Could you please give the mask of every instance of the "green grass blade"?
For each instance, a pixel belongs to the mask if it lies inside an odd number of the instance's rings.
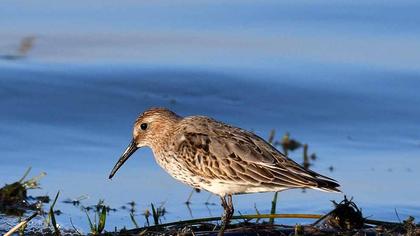
[[[152,213],[154,221],[154,224],[157,225],[159,224],[159,216],[153,204],[154,203],[151,203]]]
[[[103,231],[105,227],[107,213],[105,204],[104,206],[103,204],[102,209],[102,210],[99,216],[98,229],[99,230],[97,230],[99,234]]]
[[[60,230],[58,229],[56,220],[54,212],[54,208],[60,193],[60,191],[58,191],[51,206],[50,205],[49,216],[51,220],[51,223],[53,226],[55,233],[54,231],[54,235],[59,236],[60,236]]]
[[[139,228],[139,225],[137,223],[137,221],[136,221],[133,213],[130,213],[130,218],[135,227],[135,228]]]
[[[270,214],[272,215],[276,214],[276,207],[278,195],[278,192],[275,192],[273,199],[271,203],[271,209]],[[274,224],[274,218],[270,218],[269,222],[270,224]]]
[[[96,234],[96,228],[94,224],[93,224],[89,215],[86,209],[85,211],[86,215],[88,220],[89,226],[92,234]]]
[[[60,192],[61,191],[58,191],[50,208],[50,209],[54,208],[59,196]]]

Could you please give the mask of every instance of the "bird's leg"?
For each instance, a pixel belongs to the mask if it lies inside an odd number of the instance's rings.
[[[227,215],[228,211],[228,206],[226,201],[225,196],[221,196],[221,204],[224,210],[224,212],[221,219],[222,223],[222,225],[219,231],[218,236],[222,236],[224,235],[224,231],[226,227],[226,218],[228,214]]]
[[[218,234],[218,236],[222,236],[224,235],[224,231],[229,223],[233,215],[234,210],[232,202],[232,197],[231,195],[227,195],[228,200],[226,202],[226,196],[221,197],[222,204],[221,204],[224,209],[224,213],[221,219],[222,221],[222,225]]]
[[[234,213],[233,201],[232,200],[232,195],[228,195],[227,198],[228,196],[228,202],[227,200],[229,211],[228,223],[229,223]]]

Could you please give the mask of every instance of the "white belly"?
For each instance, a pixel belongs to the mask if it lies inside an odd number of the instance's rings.
[[[246,185],[244,184],[240,184],[236,182],[229,182],[231,183],[221,182],[216,181],[214,182],[206,183],[202,183],[201,182],[200,187],[208,191],[218,195],[220,196],[224,196],[228,194],[239,194],[250,193],[269,192],[273,192],[286,190],[286,188],[274,188],[276,189],[271,188]]]

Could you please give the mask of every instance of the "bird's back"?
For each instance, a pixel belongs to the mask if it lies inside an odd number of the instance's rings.
[[[220,195],[254,192],[279,191],[292,188],[310,188],[337,192],[339,185],[335,180],[306,169],[284,155],[257,135],[239,128],[231,126],[204,116],[191,116],[181,120],[174,129],[169,146],[172,150],[176,161],[190,177],[186,177],[182,181],[190,179],[190,185],[197,186]]]

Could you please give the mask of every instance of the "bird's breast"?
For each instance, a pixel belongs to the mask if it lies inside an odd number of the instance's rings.
[[[201,183],[200,177],[195,175],[193,172],[188,169],[184,163],[182,163],[175,153],[169,152],[156,152],[158,153],[154,153],[157,163],[170,175],[174,178],[184,183],[193,187],[198,188],[200,187],[200,181]]]

